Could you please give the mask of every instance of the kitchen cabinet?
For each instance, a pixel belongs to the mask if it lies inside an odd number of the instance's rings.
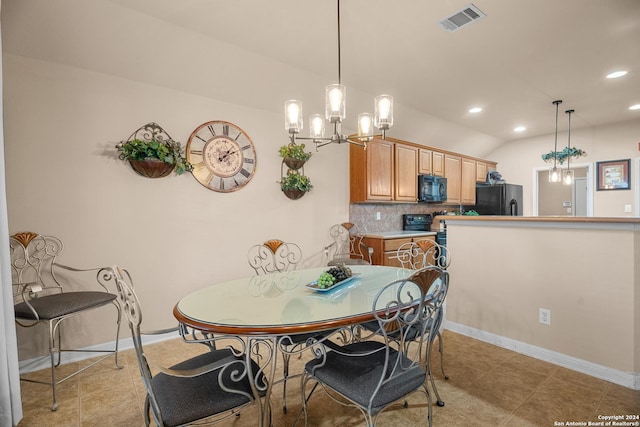
[[[432,175],[432,151],[420,148],[418,154],[418,173],[421,174]]]
[[[394,143],[390,141],[379,139],[375,139],[368,143],[366,151],[360,146],[350,145],[350,202],[381,201],[392,201],[394,188]]]
[[[476,169],[477,165],[475,160],[462,157],[461,162],[461,191],[460,189],[461,204],[466,205],[475,205],[476,201],[476,195],[475,190],[477,175],[477,171]]]
[[[444,156],[445,157],[444,153],[433,151],[432,154],[432,174],[436,176],[444,176],[445,164]]]
[[[476,163],[476,182],[486,182],[487,180],[487,164],[486,162],[482,162],[478,160]]]
[[[447,204],[461,204],[461,180],[462,160],[460,156],[456,156],[445,154],[444,157],[444,175],[447,179]]]
[[[475,182],[485,182],[487,172],[496,168],[496,163],[461,155],[392,138],[382,139],[378,137],[367,143],[367,149],[354,145],[350,145],[350,203],[379,202],[417,203],[417,176],[421,174],[447,177],[448,205],[475,205]]]
[[[392,238],[386,238],[374,236],[366,236],[363,240],[364,244],[373,250],[371,258],[373,265],[378,265],[402,267],[401,263],[396,258],[398,248],[406,243],[414,242],[422,240],[435,240],[435,235],[423,235],[423,236]]]
[[[417,202],[417,186],[418,164],[418,149],[413,146],[395,143],[395,158],[394,167],[395,187],[394,200],[398,201],[413,202]]]

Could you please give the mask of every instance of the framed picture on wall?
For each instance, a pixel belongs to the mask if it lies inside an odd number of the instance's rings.
[[[596,187],[597,191],[608,190],[630,190],[630,159],[626,159],[622,160],[596,162],[597,180]]]

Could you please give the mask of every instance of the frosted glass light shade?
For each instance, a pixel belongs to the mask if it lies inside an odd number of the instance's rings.
[[[393,97],[390,95],[380,95],[375,98],[374,124],[377,129],[382,130],[386,130],[390,128],[393,124]]]
[[[309,129],[310,137],[315,139],[324,137],[325,127],[325,121],[323,117],[319,114],[312,114],[309,119]]]
[[[371,136],[373,132],[373,115],[370,113],[361,113],[358,117],[358,136]]]
[[[575,177],[574,176],[574,171],[570,169],[568,169],[562,171],[562,181],[564,185],[572,185],[574,181]]]
[[[331,123],[342,122],[346,116],[346,86],[339,84],[327,85],[325,92],[325,118]]]
[[[296,134],[300,132],[303,128],[303,124],[302,103],[296,100],[287,100],[284,105],[285,121],[285,129],[291,134]]]
[[[553,168],[549,169],[549,182],[559,182],[561,179],[561,172],[558,168],[554,166]]]

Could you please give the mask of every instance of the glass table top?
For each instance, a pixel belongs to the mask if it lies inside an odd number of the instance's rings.
[[[336,322],[343,324],[371,314],[373,301],[379,290],[393,281],[409,277],[414,271],[395,267],[354,265],[349,267],[357,277],[327,292],[319,292],[306,286],[318,278],[321,273],[330,267],[323,267],[235,279],[203,288],[188,295],[179,301],[174,310],[174,314],[179,321],[195,328],[215,332],[231,332],[238,328],[248,334],[274,331],[292,333],[326,329],[336,326]]]

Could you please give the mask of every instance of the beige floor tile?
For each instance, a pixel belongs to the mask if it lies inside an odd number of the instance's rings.
[[[636,391],[490,345],[446,330],[443,335],[445,370],[451,379],[445,380],[439,372],[439,354],[435,350],[432,359],[437,388],[446,406],[437,407],[432,393],[433,425],[450,427],[539,426],[552,426],[554,421],[587,421],[601,414],[638,413],[640,406],[640,391]],[[144,426],[143,409],[145,395],[134,351],[130,349],[120,353],[121,370],[115,368],[112,360],[106,360],[60,385],[58,394],[59,410],[51,412],[51,391],[50,386],[21,382],[24,417],[18,427],[117,427]],[[308,408],[308,426],[364,426],[364,418],[357,409],[345,407],[333,401],[320,389],[311,398]],[[393,406],[380,416],[378,426],[425,426],[428,410],[425,395],[415,393],[408,398],[409,407]],[[282,384],[274,385],[272,400],[272,418],[274,426],[291,426],[301,407],[300,377],[289,380],[287,387],[287,413],[282,412]],[[182,343],[181,338],[146,346],[147,352],[155,363],[168,366],[208,350],[204,345]],[[234,427],[252,427],[257,425],[258,407],[252,406],[216,425]],[[292,357],[290,364],[290,374],[300,373],[311,354],[305,354],[303,358]],[[48,369],[30,375],[34,377],[48,379]],[[282,375],[282,360],[280,356],[277,361],[276,378]],[[75,366],[62,366],[61,373],[70,371]]]

